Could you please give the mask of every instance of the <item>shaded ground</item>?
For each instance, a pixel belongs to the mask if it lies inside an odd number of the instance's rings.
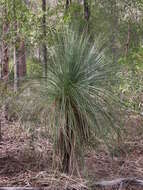
[[[88,169],[90,177],[92,177],[94,172],[97,180],[104,179],[111,179],[121,177],[135,177],[142,178],[143,180],[143,125],[143,121],[141,117],[137,116],[130,116],[130,117],[126,123],[126,127],[127,127],[129,132],[128,133],[125,138],[123,143],[118,147],[114,147],[116,148],[111,152],[103,150],[98,152],[91,152],[89,153],[87,158],[86,159],[86,165]]]
[[[129,132],[124,141],[121,145],[117,147],[111,152],[107,151],[108,150],[102,148],[97,151],[88,151],[86,154],[85,163],[85,167],[81,173],[82,178],[78,177],[71,177],[61,174],[57,171],[52,171],[52,158],[53,160],[52,145],[46,139],[42,139],[39,137],[34,138],[33,136],[31,137],[28,132],[20,127],[18,123],[5,125],[3,127],[3,140],[0,144],[0,186],[46,186],[50,189],[64,189],[65,187],[69,187],[69,189],[82,189],[86,183],[83,179],[94,181],[92,182],[103,180],[109,180],[118,178],[123,177],[136,177],[139,179],[143,179],[143,141],[142,116],[131,116],[127,119],[126,126]],[[125,189],[134,189],[139,190],[139,187],[129,187]],[[33,144],[31,139],[35,139]]]

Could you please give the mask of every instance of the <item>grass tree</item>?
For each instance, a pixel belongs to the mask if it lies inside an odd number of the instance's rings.
[[[57,34],[54,39],[55,44],[51,49],[50,58],[51,60],[48,65],[48,71],[47,80],[35,86],[39,90],[40,94],[35,100],[34,107],[30,105],[31,108],[35,108],[38,113],[42,110],[42,106],[46,110],[48,119],[47,120],[47,125],[49,126],[55,145],[55,151],[60,157],[61,168],[63,172],[69,173],[74,166],[76,160],[86,145],[90,145],[97,136],[100,139],[108,138],[110,136],[115,137],[119,132],[119,128],[115,119],[116,115],[112,113],[113,106],[115,107],[116,100],[110,90],[111,81],[116,79],[116,70],[114,66],[105,59],[104,52],[98,51],[98,47],[96,44],[92,44],[89,39],[83,35],[79,35],[75,32],[67,29],[65,31]],[[36,104],[38,105],[38,109],[36,109]],[[32,104],[31,100],[28,104]],[[36,94],[34,91],[34,98]]]

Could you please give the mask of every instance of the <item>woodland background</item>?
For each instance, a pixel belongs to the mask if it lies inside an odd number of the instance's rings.
[[[142,189],[143,182],[135,179],[143,180],[143,133],[142,129],[143,123],[143,0],[40,0],[0,0],[0,186],[39,186],[54,189],[103,189],[102,185],[109,189]],[[96,184],[103,180],[115,180],[113,184]],[[115,181],[119,178],[124,180]]]

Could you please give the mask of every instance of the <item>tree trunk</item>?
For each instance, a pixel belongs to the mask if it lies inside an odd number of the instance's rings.
[[[44,78],[47,77],[47,47],[45,42],[46,36],[46,0],[42,0],[42,8],[43,14],[42,23],[43,37],[42,51],[43,53],[43,76]]]
[[[68,127],[64,130],[66,130],[66,134],[67,136],[65,140],[65,135],[63,131],[61,130],[59,135],[58,148],[60,152],[61,162],[61,172],[65,173],[69,173],[70,167],[71,151],[71,143],[69,137],[69,127]]]
[[[69,124],[68,115],[66,118],[66,124],[65,129],[61,129],[59,135],[58,148],[60,152],[61,164],[61,171],[68,174],[69,172],[70,174],[70,170],[72,155],[72,146],[73,140],[74,138],[73,133],[69,126]]]
[[[116,44],[117,42],[115,41],[117,41],[118,25],[118,5],[116,0],[110,2],[111,10],[112,25],[111,26],[111,36],[112,34],[111,38],[111,42],[112,58],[114,63],[117,63],[118,57],[118,49]]]
[[[2,132],[2,127],[5,123],[6,116],[5,118],[6,114],[5,113],[5,107],[7,106],[3,105],[5,106],[1,106],[0,111],[0,143],[3,139]],[[5,90],[5,89],[4,88],[4,90]]]
[[[17,58],[17,50],[16,45],[15,43],[14,50],[14,56],[13,54],[14,62],[14,92],[17,92],[18,88],[18,71]]]
[[[26,62],[25,45],[24,40],[19,37],[18,32],[18,25],[16,13],[16,4],[15,0],[13,0],[13,12],[15,20],[14,27],[15,33],[14,50],[14,56],[13,54],[14,62],[14,91],[17,92],[19,83],[19,79],[25,76],[26,74]]]
[[[72,127],[69,126],[69,117],[67,112],[66,120],[66,124],[65,128],[60,130],[58,145],[58,148],[60,152],[60,156],[62,161],[62,172],[70,174],[68,173],[70,173],[76,170],[78,171],[78,168],[75,168],[75,165],[77,161],[77,157],[75,152],[76,150],[76,144],[75,139],[76,141]],[[86,120],[87,119],[83,120],[83,118],[84,116],[79,112],[74,103],[71,103],[74,115],[74,117],[76,121],[76,123],[82,134],[81,135],[85,140],[90,138],[89,137],[90,135],[88,130],[86,130],[87,123]]]
[[[0,81],[2,78],[2,41],[0,44]]]
[[[66,9],[67,11],[71,3],[71,0],[66,0],[66,7],[65,7]]]
[[[18,78],[19,79],[25,76],[26,74],[26,53],[24,40],[20,40],[19,45],[18,43],[19,46],[17,52],[17,61],[18,61],[17,66],[17,70],[18,74],[17,72]]]
[[[90,10],[88,0],[85,0],[83,1],[84,5],[84,17],[86,21],[89,21],[90,15]]]
[[[19,83],[19,79],[20,79],[26,75],[26,53],[24,40],[21,40],[18,36],[17,34],[15,43],[14,48],[14,57],[13,55],[14,59],[14,91],[17,92]],[[15,28],[17,31],[17,26]]]
[[[128,54],[129,47],[130,43],[130,31],[131,33],[130,28],[130,22],[128,22],[128,29],[127,40],[125,50],[125,56],[129,55]]]
[[[1,117],[0,119],[0,143],[2,140],[2,130],[1,127],[2,129],[1,121]]]
[[[16,4],[15,0],[13,0],[13,13],[15,21],[14,22],[14,29],[15,33],[14,46],[13,58],[14,64],[14,92],[17,92],[18,88],[18,69],[17,62],[18,64],[17,59],[17,43],[18,35],[17,30],[18,26],[16,25],[18,25],[17,21],[16,12]]]
[[[8,79],[9,69],[9,58],[8,45],[6,41],[7,33],[8,33],[9,25],[6,20],[5,20],[3,24],[3,32],[2,47],[2,54],[1,69],[1,78],[5,81],[9,80]]]
[[[6,87],[7,89],[7,83],[9,72],[9,58],[8,45],[6,41],[8,31],[9,27],[9,25],[5,18],[2,26],[2,38],[0,50],[0,79],[4,81],[4,88],[5,89],[1,88],[2,92],[4,89],[4,92]],[[2,141],[2,127],[3,113],[2,106],[0,109],[0,141]],[[6,6],[4,12],[4,17],[6,17]]]

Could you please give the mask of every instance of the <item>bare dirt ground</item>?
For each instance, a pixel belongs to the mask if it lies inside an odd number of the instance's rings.
[[[67,176],[57,171],[53,171],[52,166],[52,159],[57,159],[53,157],[52,146],[48,140],[36,137],[33,142],[32,138],[27,131],[22,128],[18,123],[4,125],[2,128],[3,138],[2,142],[0,142],[0,187],[7,186],[27,186],[27,187],[31,186],[35,187],[40,186],[46,187],[50,189],[85,189],[86,185],[96,181],[106,180],[110,180],[125,177],[131,177],[143,180],[143,116],[131,116],[127,120],[125,126],[129,132],[121,145],[113,150],[112,153],[102,148],[102,149],[87,151],[85,158],[85,166],[82,172],[81,169],[81,176],[75,177]],[[116,187],[113,189],[124,190],[136,190],[143,189],[142,187],[126,184],[126,186],[122,188],[120,187]],[[106,188],[109,190],[110,188]]]

